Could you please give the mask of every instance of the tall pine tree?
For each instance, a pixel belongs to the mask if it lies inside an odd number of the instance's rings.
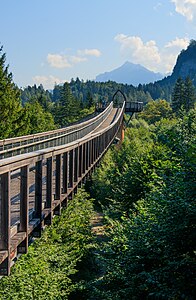
[[[54,111],[55,119],[55,123],[57,123],[62,127],[67,126],[69,123],[74,122],[78,119],[80,111],[80,101],[73,96],[69,83],[65,82],[60,90],[59,99],[59,101],[56,101]]]
[[[6,55],[2,52],[4,47],[0,47],[0,139],[17,136],[25,133],[24,124],[24,116],[20,98],[20,92],[16,85],[12,82],[12,74],[8,72],[8,66],[5,65],[6,59]]]
[[[172,102],[171,104],[173,112],[177,113],[177,115],[182,107],[183,107],[184,103],[185,86],[184,82],[181,77],[179,77],[176,82],[176,83],[174,87],[172,98]]]
[[[194,107],[196,100],[196,94],[195,89],[193,85],[192,81],[188,76],[185,80],[185,81],[180,78],[178,78],[174,87],[172,98],[172,106],[173,112],[174,112],[178,115],[181,110],[185,110],[187,112]]]
[[[196,93],[195,88],[191,79],[189,78],[191,77],[187,77],[185,81],[185,99],[184,108],[186,111],[187,113],[190,109],[194,108],[194,104],[196,103]]]

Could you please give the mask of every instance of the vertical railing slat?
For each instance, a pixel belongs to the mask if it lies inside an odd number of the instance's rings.
[[[0,248],[0,250],[4,250],[7,251],[7,257],[1,265],[0,268],[0,275],[9,275],[10,273],[10,231],[11,219],[10,212],[11,208],[10,195],[10,172],[8,172],[1,175],[1,225]]]

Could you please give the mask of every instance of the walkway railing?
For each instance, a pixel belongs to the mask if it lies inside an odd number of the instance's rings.
[[[41,149],[69,143],[84,136],[89,133],[97,127],[108,115],[111,111],[113,107],[113,103],[109,103],[111,104],[101,113],[92,119],[81,123],[64,128],[46,132],[30,135],[8,139],[0,140],[0,159],[31,152]]]
[[[63,145],[50,146],[45,149],[6,158],[0,160],[0,275],[9,275],[12,262],[20,253],[27,253],[29,241],[33,236],[40,236],[44,225],[51,224],[53,215],[60,214],[61,207],[66,206],[69,201],[77,191],[78,188],[95,168],[99,161],[113,141],[119,130],[122,126],[125,104],[123,104],[112,123],[100,131],[92,132],[93,126],[107,118],[108,112],[112,107],[112,103],[100,116],[87,124],[89,132],[85,136],[86,128],[79,126],[70,133],[75,140],[63,140],[64,137],[59,137],[59,143],[63,142]],[[45,139],[44,143],[49,143]]]

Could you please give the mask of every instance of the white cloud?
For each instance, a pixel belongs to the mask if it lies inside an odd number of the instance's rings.
[[[87,57],[90,56],[100,57],[101,53],[98,49],[85,49],[83,50],[79,50],[77,51],[77,55],[73,55],[55,54],[48,54],[47,57],[47,62],[48,62],[50,66],[57,68],[68,68],[73,66],[74,65],[88,60]]]
[[[171,0],[171,2],[175,4],[175,8],[176,12],[180,13],[182,15],[187,18],[188,21],[192,21],[195,20],[196,14],[196,0]]]
[[[87,61],[87,58],[86,57],[74,56],[70,56],[69,60],[71,61],[69,62],[73,62],[71,63],[76,64],[82,62]]]
[[[169,42],[165,45],[165,48],[174,48],[179,51],[182,49],[187,47],[189,43],[189,39],[187,38],[176,38],[176,39]]]
[[[92,56],[99,57],[101,56],[101,52],[97,49],[85,49],[83,50],[78,50],[78,54],[82,56]]]
[[[68,60],[67,57],[59,54],[48,54],[47,56],[47,60],[49,64],[53,67],[58,68],[66,68],[71,67],[71,65]]]
[[[181,50],[187,47],[190,41],[186,38],[177,38],[169,42],[163,47],[159,49],[155,41],[151,40],[146,42],[147,43],[143,42],[141,38],[137,36],[129,36],[122,34],[118,34],[115,38],[116,41],[120,43],[120,51],[124,58],[129,60],[134,63],[138,63],[153,71],[158,72],[167,73],[171,72],[176,60],[177,56]]]
[[[127,36],[123,34],[118,34],[115,38],[115,40],[121,44],[121,48],[120,49],[122,54],[129,58],[132,62],[137,63],[139,63],[153,70],[156,70],[156,66],[160,63],[161,59],[159,51],[155,41],[151,40],[146,43],[144,43],[140,37],[136,36]]]
[[[67,80],[60,79],[51,75],[47,76],[43,76],[37,75],[32,78],[34,84],[38,85],[42,84],[43,85],[45,89],[53,89],[54,85],[57,84],[63,83]]]

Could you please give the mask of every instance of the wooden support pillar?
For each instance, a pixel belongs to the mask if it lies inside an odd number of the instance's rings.
[[[90,143],[90,168],[93,162],[93,141],[91,138]]]
[[[83,169],[83,145],[80,145],[79,148],[79,175],[78,173],[79,177],[82,177]]]
[[[88,170],[88,152],[89,146],[87,141],[85,144],[85,149],[86,147],[85,152],[85,157],[86,155],[85,160],[85,170]]]
[[[88,144],[88,170],[91,165],[91,141],[89,141]]]
[[[117,143],[117,148],[121,147],[122,143],[124,139],[124,123],[123,120],[119,128],[117,135],[116,135],[119,140],[118,145]]]
[[[29,166],[25,166],[21,168],[21,173],[20,192],[20,217],[19,232],[26,232],[26,237],[24,241],[18,246],[18,253],[27,253],[28,249],[28,233],[29,213]]]
[[[96,158],[96,138],[94,138],[93,141],[93,164],[95,162]]]
[[[41,222],[42,216],[42,160],[36,162],[35,173],[35,218],[38,218],[40,221],[39,225],[35,228],[33,233],[35,237],[40,237],[41,235],[42,226]]]
[[[83,153],[82,151],[83,155],[81,156],[83,156],[82,163],[82,173],[84,174],[86,170],[86,143],[84,143],[83,146]]]
[[[95,138],[94,141],[94,163],[96,161],[97,157],[96,158],[97,144],[97,138]]]
[[[96,140],[96,160],[98,157],[99,145],[98,140],[99,142],[99,137],[97,137]]]
[[[60,200],[61,196],[61,156],[60,154],[56,156],[56,173],[55,188],[55,200]]]
[[[45,208],[48,208],[50,210],[49,214],[45,220],[45,224],[50,225],[52,223],[53,211],[53,176],[53,157],[49,157],[51,158],[47,158],[47,169],[46,186],[46,199]]]
[[[75,148],[75,152],[74,163],[74,182],[77,182],[78,181],[79,167],[79,148],[77,148],[79,147]]]
[[[69,155],[69,188],[73,188],[74,180],[74,150],[70,150]]]
[[[86,142],[85,146],[86,144],[86,152],[85,150],[86,154],[85,152],[86,156],[86,160],[85,158],[86,165],[85,169],[88,170],[89,164],[89,142]]]
[[[10,273],[10,227],[11,223],[10,212],[11,208],[10,195],[10,172],[1,175],[1,213],[0,217],[1,222],[0,235],[0,251],[7,251],[7,258],[1,263],[0,268],[0,275],[9,275]]]
[[[62,203],[62,207],[65,208],[68,206],[68,198],[67,197],[63,199]]]
[[[68,154],[66,151],[63,155],[63,175],[62,190],[63,194],[67,194],[68,190]]]

